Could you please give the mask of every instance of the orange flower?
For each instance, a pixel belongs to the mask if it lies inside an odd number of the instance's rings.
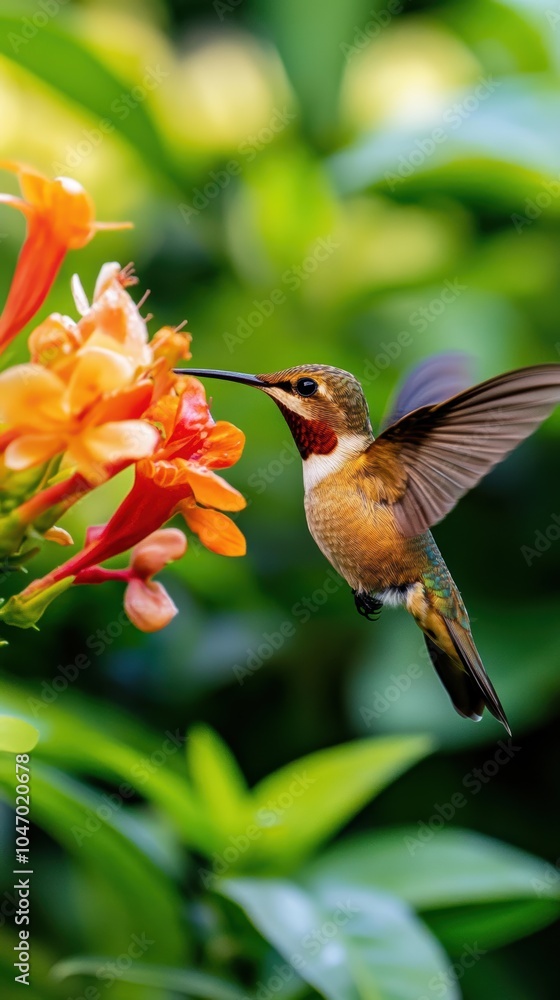
[[[190,337],[164,327],[149,344],[146,324],[126,287],[135,281],[130,268],[122,269],[117,262],[102,267],[95,287],[93,303],[89,304],[78,278],[74,276],[73,287],[77,307],[83,317],[76,323],[70,317],[53,314],[35,329],[29,339],[32,363],[13,367],[0,374],[0,424],[5,424],[7,433],[0,437],[0,445],[7,469],[22,470],[42,463],[61,453],[65,454],[64,465],[73,467],[93,485],[103,481],[128,463],[150,456],[159,440],[159,434],[154,425],[139,419],[156,396],[170,389],[178,381],[168,368],[188,352]]]
[[[35,314],[45,299],[67,251],[85,246],[101,228],[128,228],[128,223],[100,223],[94,221],[94,206],[90,197],[76,180],[62,177],[50,180],[32,168],[8,161],[0,161],[0,167],[18,174],[22,198],[0,193],[0,201],[18,209],[25,215],[27,222],[27,236],[20,254],[4,310],[0,318],[0,351],[4,348]]]
[[[139,419],[149,404],[152,396],[152,384],[148,380],[133,383],[134,369],[126,357],[105,348],[87,345],[78,352],[72,373],[67,383],[56,373],[35,364],[22,364],[0,373],[0,423],[17,432],[7,443],[4,453],[5,468],[18,471],[30,468],[63,453],[65,466],[72,466],[93,485],[104,481],[127,464],[151,454],[159,443],[159,433],[153,425]]]
[[[137,628],[145,632],[154,632],[166,626],[177,613],[177,608],[162,584],[153,580],[153,576],[164,568],[169,562],[179,560],[184,554],[187,547],[187,539],[181,531],[172,528],[158,530],[139,543],[132,551],[130,564],[126,570],[111,570],[96,566],[82,571],[76,576],[74,584],[100,583],[109,580],[124,580],[127,584],[124,602],[126,614]]]
[[[28,592],[46,588],[70,576],[74,577],[137,545],[167,522],[176,511],[180,511],[191,528],[209,548],[220,554],[236,556],[245,554],[245,539],[235,524],[215,508],[232,511],[241,510],[246,504],[244,497],[213,471],[231,466],[240,457],[244,443],[244,434],[228,422],[214,423],[207,405],[203,386],[194,378],[182,377],[176,381],[180,394],[166,395],[144,414],[145,418],[157,423],[162,435],[160,443],[151,456],[137,462],[134,484],[107,524],[88,532],[85,548],[42,579],[31,584]]]

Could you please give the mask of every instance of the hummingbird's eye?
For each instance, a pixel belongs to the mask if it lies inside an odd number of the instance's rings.
[[[314,395],[318,388],[318,383],[312,379],[308,378],[300,378],[296,384],[296,390],[300,396],[307,397]]]

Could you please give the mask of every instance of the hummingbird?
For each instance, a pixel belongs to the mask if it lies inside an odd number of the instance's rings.
[[[452,510],[456,502],[546,419],[560,401],[560,364],[546,364],[514,370],[469,387],[463,355],[433,356],[418,366],[405,382],[378,436],[374,437],[366,399],[360,382],[351,373],[328,365],[310,364],[259,375],[208,369],[175,369],[178,374],[227,380],[258,388],[274,400],[288,424],[302,459],[305,510],[309,531],[323,554],[350,586],[358,612],[371,621],[386,606],[404,605],[424,634],[430,659],[458,714],[479,722],[485,706],[511,733],[507,717],[474,643],[467,610],[430,530]]]

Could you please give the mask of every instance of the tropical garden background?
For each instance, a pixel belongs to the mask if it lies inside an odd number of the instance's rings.
[[[470,610],[477,642],[512,723],[513,741],[488,717],[477,727],[455,716],[422,651],[419,633],[403,613],[385,613],[375,626],[358,618],[350,594],[314,547],[303,520],[301,470],[286,426],[270,401],[237,385],[213,384],[213,417],[231,420],[248,435],[243,457],[225,476],[248,500],[235,520],[248,539],[247,556],[235,559],[209,552],[190,534],[187,554],[161,575],[180,612],[162,632],[138,633],[122,613],[122,585],[71,588],[50,607],[35,631],[2,626],[0,713],[25,719],[40,732],[32,756],[32,998],[151,998],[387,1000],[542,998],[556,996],[560,845],[556,828],[560,675],[560,416],[556,416],[472,493],[435,533]],[[134,229],[104,233],[67,259],[41,313],[75,314],[69,281],[76,270],[89,296],[102,263],[134,261],[153,330],[188,319],[194,365],[263,373],[304,362],[324,362],[351,370],[363,381],[376,423],[403,372],[433,352],[456,350],[473,354],[473,381],[519,365],[560,360],[560,312],[560,7],[551,0],[458,0],[454,2],[298,0],[0,2],[0,156],[81,182],[95,199],[98,219],[131,219]],[[14,982],[14,757],[1,752],[0,983],[7,999],[26,988]],[[127,470],[76,505],[62,523],[76,539],[109,516],[131,485]],[[0,205],[0,301],[5,300],[23,238],[24,220]],[[33,575],[47,573],[61,556],[48,542],[33,562]],[[2,367],[28,359],[24,333],[2,357]],[[4,598],[21,582],[2,572]],[[5,172],[1,190],[16,192],[14,178]]]

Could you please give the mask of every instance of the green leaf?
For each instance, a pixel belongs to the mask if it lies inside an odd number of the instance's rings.
[[[149,947],[149,959],[175,962],[183,955],[185,934],[181,919],[181,899],[175,887],[132,841],[121,833],[111,819],[113,813],[118,814],[119,806],[103,795],[88,789],[54,769],[34,761],[31,778],[32,815],[35,822],[68,851],[105,890],[105,898],[114,909],[112,922],[89,929],[99,947],[114,948],[117,952],[127,948],[133,933],[145,933],[152,941]],[[13,804],[16,781],[12,764],[0,759],[0,788],[8,804]]]
[[[118,977],[122,981],[148,987],[152,987],[207,1000],[242,1000],[247,995],[225,981],[215,976],[195,970],[173,968],[164,966],[152,965],[148,967],[139,967],[123,970]],[[77,956],[58,962],[50,972],[56,980],[61,981],[76,976],[96,976],[100,966],[115,960],[110,956],[101,957]]]
[[[256,818],[265,829],[259,843],[259,853],[279,861],[297,862],[336,832],[386,786],[431,751],[431,741],[425,736],[404,736],[399,738],[385,737],[357,741],[317,752],[293,762],[262,780],[252,791]]]
[[[216,828],[221,830],[224,836],[236,831],[247,822],[248,796],[248,788],[235,759],[228,748],[213,730],[206,726],[198,725],[189,730],[187,745],[187,762],[189,771],[195,790],[203,804],[204,811]]]
[[[474,933],[485,947],[521,936],[531,928],[548,922],[560,912],[560,875],[542,860],[496,840],[457,828],[433,831],[426,824],[421,828],[404,828],[373,835],[354,837],[333,848],[306,869],[305,882],[313,887],[343,881],[346,885],[365,886],[394,893],[424,915],[437,910],[433,925],[446,943],[456,946],[459,939],[466,940]],[[483,903],[500,905],[490,908],[478,925],[472,907],[480,914]]]
[[[37,729],[24,719],[11,716],[0,716],[0,751],[6,751],[15,754],[29,753],[35,747],[39,738],[39,733]]]
[[[90,698],[87,706],[78,698],[65,695],[66,709],[56,702],[57,694],[52,685],[47,684],[46,702],[5,681],[0,681],[0,697],[3,704],[37,726],[41,737],[36,757],[62,767],[111,780],[117,785],[125,782],[162,810],[185,842],[204,851],[210,850],[221,840],[206,815],[185,776],[178,772],[177,768],[182,759],[180,734],[168,730],[159,735],[133,725],[124,712],[114,713],[101,703],[92,703]],[[66,689],[69,683],[66,675],[61,678]],[[69,666],[78,677],[78,667]]]
[[[239,905],[261,933],[280,953],[293,970],[292,974],[304,979],[328,1000],[418,1000],[424,991],[429,993],[429,983],[450,965],[438,943],[404,903],[386,893],[353,888],[351,894],[344,884],[307,890],[292,882],[281,880],[236,879],[223,882],[219,890]],[[437,996],[451,1000],[460,997],[455,985],[442,979]]]
[[[502,903],[488,903],[484,905],[465,906],[455,911],[426,911],[422,916],[427,925],[450,952],[460,954],[466,942],[477,942],[486,949],[497,948],[533,933],[557,920],[560,914],[560,907],[558,903],[547,899],[510,900]]]
[[[21,11],[15,14],[0,13],[0,53],[18,64],[99,120],[110,120],[115,131],[121,134],[141,156],[145,162],[163,173],[172,174],[172,168],[163,146],[161,137],[144,103],[136,103],[132,114],[111,114],[111,108],[117,104],[122,107],[122,96],[137,82],[118,78],[71,28],[50,21],[37,31],[30,44],[21,39]],[[66,26],[78,22],[62,16]]]
[[[458,124],[452,110],[449,119],[439,118],[421,130],[410,127],[387,127],[370,136],[360,138],[354,145],[336,154],[330,161],[332,175],[340,191],[346,193],[361,191],[372,186],[381,186],[398,194],[413,191],[448,191],[464,199],[469,196],[484,203],[491,202],[509,211],[518,211],[523,198],[538,193],[543,183],[556,180],[560,142],[552,126],[556,105],[556,94],[540,82],[492,81],[497,90],[479,102],[476,112],[463,117]],[[449,95],[449,108],[470,96],[469,92]],[[446,138],[435,143],[431,138],[431,132],[439,128]],[[560,208],[553,197],[548,211],[557,215]]]
[[[316,134],[332,132],[338,118],[338,93],[345,60],[344,43],[351,44],[361,21],[366,20],[372,4],[363,0],[346,0],[345,4],[336,0],[309,0],[305,3],[293,0],[278,3],[274,0],[266,0],[266,14],[273,28],[275,40],[304,111],[305,118]],[[310,58],[309,40],[313,38],[313,58]]]

